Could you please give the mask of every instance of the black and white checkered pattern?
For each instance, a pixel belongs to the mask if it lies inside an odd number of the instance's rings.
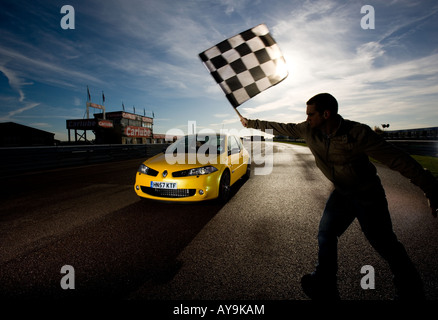
[[[262,24],[223,41],[198,55],[210,72],[213,77],[225,93],[229,101],[235,108],[256,95],[281,81],[286,78],[288,74],[285,61],[279,47],[270,34],[266,25]]]

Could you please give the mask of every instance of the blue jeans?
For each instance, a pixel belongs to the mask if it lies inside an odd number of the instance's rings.
[[[319,225],[318,240],[319,247],[317,273],[323,276],[331,277],[335,277],[338,269],[337,258],[337,247],[338,239],[348,228],[355,218],[357,218],[363,232],[370,243],[380,255],[384,259],[388,262],[390,268],[394,276],[394,282],[396,278],[405,279],[410,279],[414,281],[421,281],[419,276],[404,247],[398,240],[393,230],[385,192],[380,183],[376,183],[374,187],[360,193],[344,194],[337,190],[332,192],[327,202]]]

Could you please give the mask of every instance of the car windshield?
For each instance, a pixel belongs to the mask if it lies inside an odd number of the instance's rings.
[[[199,134],[195,135],[188,135],[183,137],[179,139],[169,146],[168,151],[173,152],[196,153],[200,152],[204,152],[208,155],[211,151],[219,154],[225,151],[225,136],[216,134],[206,135],[208,134]]]

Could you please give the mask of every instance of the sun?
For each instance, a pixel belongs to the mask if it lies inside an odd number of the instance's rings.
[[[275,71],[271,78],[274,79],[278,81],[280,81],[287,77],[289,73],[287,64],[283,58],[279,58],[274,61],[275,65]]]

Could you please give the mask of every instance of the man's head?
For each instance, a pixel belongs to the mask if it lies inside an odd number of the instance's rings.
[[[308,117],[307,116],[307,121],[312,128],[321,128],[330,119],[334,119],[338,112],[338,104],[336,99],[331,95],[327,93],[321,93],[316,95],[307,101],[307,108],[306,112]]]

